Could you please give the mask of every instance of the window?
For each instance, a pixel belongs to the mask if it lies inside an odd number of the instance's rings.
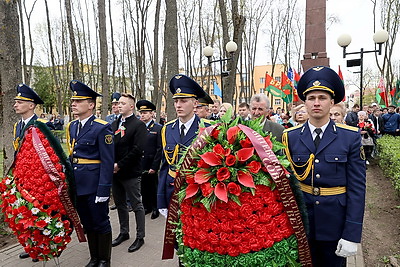
[[[275,79],[275,80],[279,82],[281,81],[281,77],[279,76],[277,76],[273,78]]]
[[[264,93],[265,88],[260,88],[260,93]]]
[[[261,77],[260,79],[260,83],[263,84],[265,84],[265,77]]]
[[[281,105],[281,99],[274,99],[274,105]]]

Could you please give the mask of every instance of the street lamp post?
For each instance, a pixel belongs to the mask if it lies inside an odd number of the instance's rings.
[[[360,48],[360,52],[346,52],[346,48],[351,42],[351,36],[347,34],[343,34],[337,38],[337,42],[339,46],[343,47],[343,58],[346,58],[347,55],[358,54],[360,55],[360,58],[347,60],[347,67],[360,66],[360,71],[354,73],[360,73],[360,107],[362,110],[363,102],[363,57],[365,53],[378,53],[378,55],[381,55],[382,49],[382,45],[387,41],[389,36],[387,31],[384,30],[380,30],[374,33],[373,39],[376,45],[378,43],[378,49],[368,51],[364,51],[364,48]]]
[[[226,58],[219,57],[221,59],[211,60],[211,58],[214,54],[214,50],[211,46],[207,46],[203,49],[203,53],[205,57],[206,56],[208,60],[209,74],[210,76],[211,64],[212,63],[218,62],[220,63],[220,67],[221,75],[220,73],[221,79],[221,100],[223,103],[223,94],[224,90],[223,81],[223,77],[228,75],[222,70],[223,66],[223,62],[226,61],[232,60],[234,58],[234,54],[237,49],[237,45],[234,41],[230,41],[226,44],[225,48],[226,50],[230,55],[230,57]]]

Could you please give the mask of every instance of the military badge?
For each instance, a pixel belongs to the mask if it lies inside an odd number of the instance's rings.
[[[313,70],[318,71],[322,70],[324,67],[320,66],[321,67],[314,67]]]
[[[176,93],[181,93],[181,89],[179,88],[177,88],[176,91]]]
[[[112,144],[113,143],[113,139],[112,135],[105,135],[105,143],[108,144]]]
[[[318,80],[314,82],[313,85],[313,86],[317,86],[321,85],[321,84]]]

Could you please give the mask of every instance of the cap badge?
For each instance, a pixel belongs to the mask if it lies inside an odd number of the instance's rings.
[[[180,75],[177,75],[176,74],[175,79],[179,79],[183,76]]]
[[[324,67],[314,67],[313,70],[318,71],[322,70]]]
[[[74,80],[73,79],[72,84],[76,84],[78,82]]]
[[[17,96],[21,96],[21,93],[18,93]]]
[[[117,99],[115,98],[111,101],[113,102],[117,102]]]
[[[78,91],[74,91],[73,94],[75,96],[77,96],[78,93],[76,92]]]
[[[17,86],[21,87],[23,86],[23,85],[22,83]]]
[[[313,86],[320,86],[321,84],[318,80],[316,81],[314,81]]]
[[[176,93],[181,93],[181,89],[179,88],[177,88],[176,91]]]

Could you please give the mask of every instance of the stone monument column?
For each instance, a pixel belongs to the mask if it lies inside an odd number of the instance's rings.
[[[318,65],[329,66],[329,58],[327,57],[326,46],[326,0],[306,0],[306,9],[305,32],[305,52],[303,56],[304,59],[301,62],[304,71],[305,71],[314,66]]]

